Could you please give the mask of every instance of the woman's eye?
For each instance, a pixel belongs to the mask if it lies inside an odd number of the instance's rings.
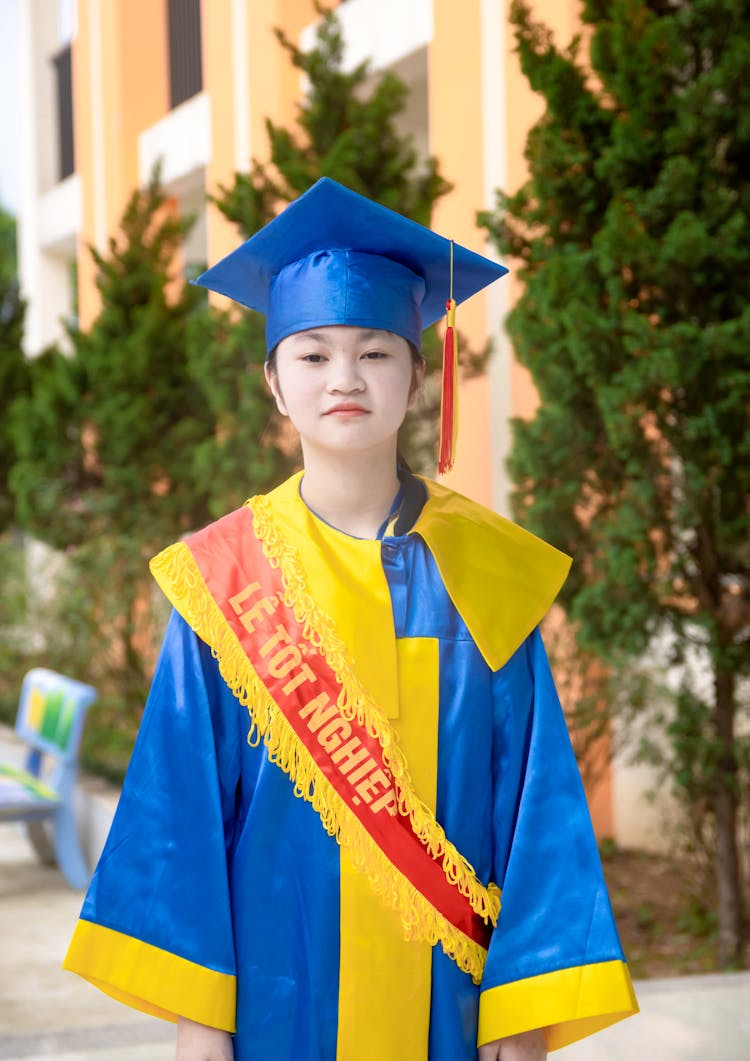
[[[303,355],[301,359],[308,363],[320,363],[324,361],[323,355],[319,353],[308,353],[310,354]]]
[[[384,358],[388,356],[384,351],[374,350],[372,351],[367,351],[363,356],[363,358],[368,359],[380,359]]]

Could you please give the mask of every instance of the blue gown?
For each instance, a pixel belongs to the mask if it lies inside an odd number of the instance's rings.
[[[394,952],[341,895],[346,878],[340,848],[263,747],[247,743],[248,714],[222,679],[212,651],[176,611],[170,619],[141,728],[110,835],[84,903],[66,965],[121,1000],[171,1020],[178,1014],[231,1028],[219,1015],[236,1006],[235,1056],[240,1061],[364,1061],[372,1056],[448,1061],[475,1061],[478,1023],[482,1042],[534,1027],[548,1027],[548,1047],[560,1046],[635,1011],[636,1005],[614,923],[581,783],[538,629],[532,631],[501,667],[490,668],[450,595],[424,538],[419,532],[383,538],[380,548],[398,647],[436,661],[433,794],[436,817],[482,881],[495,880],[502,888],[502,909],[492,937],[481,988],[436,946],[426,956],[427,994],[400,978]],[[397,731],[412,715],[419,726],[420,698],[407,689],[392,723]],[[343,976],[343,949],[353,945],[358,956]],[[382,981],[371,996],[367,978]],[[345,1030],[341,1022],[357,1025],[362,1034]],[[368,965],[358,986],[358,964]]]

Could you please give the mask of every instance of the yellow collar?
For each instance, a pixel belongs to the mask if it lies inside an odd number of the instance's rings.
[[[412,531],[423,538],[434,557],[447,590],[488,665],[495,671],[505,663],[546,614],[565,580],[571,564],[569,557],[514,523],[436,482],[425,480],[429,498]]]
[[[447,590],[489,667],[495,670],[504,664],[545,615],[564,582],[571,563],[570,558],[514,523],[438,483],[424,479],[429,498],[411,532],[422,536],[434,558]],[[375,589],[380,605],[368,621],[368,609],[354,606],[351,623],[345,619],[346,626],[358,630],[357,642],[369,636],[364,628],[383,623],[390,604],[380,562],[380,542],[353,538],[331,527],[310,512],[299,495],[300,472],[269,494],[275,515],[287,536],[291,534],[304,566],[321,586],[320,548],[327,554],[329,604],[347,605],[354,595],[330,585],[332,575],[338,574],[354,587]],[[347,609],[338,606],[330,613],[339,626]]]

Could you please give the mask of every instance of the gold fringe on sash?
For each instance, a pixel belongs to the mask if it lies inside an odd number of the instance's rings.
[[[377,895],[400,915],[406,938],[441,945],[445,953],[480,984],[487,952],[452,924],[392,864],[322,772],[262,682],[205,583],[195,559],[186,543],[176,543],[158,554],[150,563],[151,572],[173,605],[211,649],[223,679],[250,716],[248,743],[254,747],[263,739],[270,760],[278,765],[294,783],[294,794],[311,803],[327,832],[345,849],[355,867],[369,879]],[[285,602],[303,628],[303,636],[323,654],[342,687],[337,707],[348,720],[356,719],[381,746],[384,762],[392,775],[400,812],[409,818],[413,831],[432,856],[440,859],[447,880],[458,888],[479,916],[495,925],[500,911],[500,891],[494,883],[483,887],[469,862],[457,851],[430,810],[413,791],[404,755],[394,732],[358,681],[331,619],[320,610],[308,592],[305,575],[297,553],[276,529],[266,497],[257,496],[246,503],[253,515],[255,530],[270,564],[281,572]]]

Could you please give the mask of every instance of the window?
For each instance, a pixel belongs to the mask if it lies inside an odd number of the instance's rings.
[[[55,70],[58,136],[58,180],[62,181],[73,173],[75,168],[73,124],[71,45],[67,44],[52,58]]]
[[[200,0],[168,0],[168,33],[170,89],[170,107],[174,108],[202,90],[202,62]]]

